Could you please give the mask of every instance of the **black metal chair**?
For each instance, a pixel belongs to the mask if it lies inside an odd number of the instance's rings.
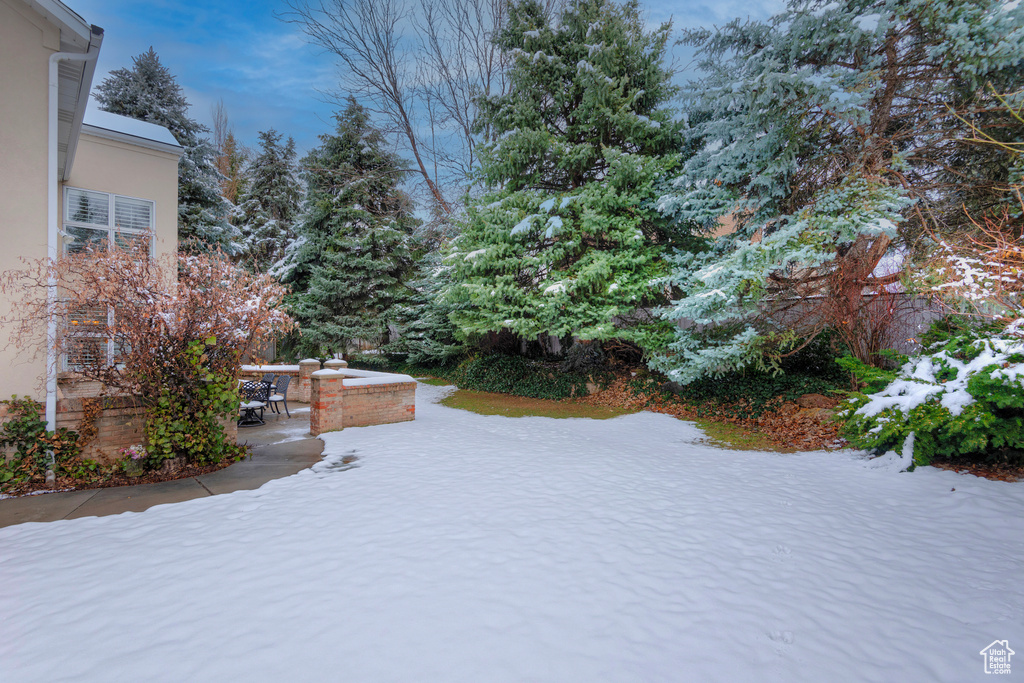
[[[279,414],[281,409],[275,404],[283,403],[286,412],[286,416],[290,418],[290,413],[287,404],[287,393],[291,377],[288,375],[283,375],[277,378],[276,394],[269,396],[269,404],[272,410]]]
[[[241,413],[238,426],[251,426],[265,424],[263,417],[269,398],[270,384],[262,381],[249,381],[242,384],[240,409]]]
[[[262,377],[260,381],[267,383],[270,387],[270,393],[273,394],[275,385],[275,373],[265,373]]]

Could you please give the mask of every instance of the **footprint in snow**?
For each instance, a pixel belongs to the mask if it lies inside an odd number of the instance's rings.
[[[795,639],[793,632],[785,629],[780,631],[769,631],[767,635],[772,642],[774,651],[779,655],[786,654],[791,648]]]

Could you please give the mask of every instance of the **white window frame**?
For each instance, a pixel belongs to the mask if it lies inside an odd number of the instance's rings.
[[[156,219],[155,202],[151,200],[65,185],[63,201],[63,223],[61,233],[61,255],[67,255],[67,228],[72,227],[101,231],[105,229],[107,233],[107,248],[117,248],[117,233],[133,235],[146,235],[149,240],[149,257],[153,257],[155,249],[155,225]],[[74,190],[107,196],[107,223],[105,227],[98,224],[70,220],[70,194]],[[150,207],[150,227],[143,230],[119,227],[116,223],[115,203],[118,198],[147,203]],[[109,338],[105,341],[107,365],[115,365],[115,341]],[[101,334],[96,332],[83,332],[73,335],[70,324],[64,333],[85,338],[102,338]],[[108,329],[114,325],[114,307],[107,307],[107,323]],[[66,352],[61,359],[61,367],[66,371],[75,371],[70,365]]]
[[[106,195],[107,199],[107,245],[117,247],[117,233],[133,235],[146,235],[149,239],[149,256],[153,258],[155,243],[156,221],[155,202],[151,200],[84,188],[65,186],[63,201],[63,223],[61,233],[61,256],[68,254],[66,238],[70,227],[101,231],[105,227],[98,224],[74,221],[70,219],[71,212],[69,206],[71,191],[76,190],[95,194]],[[150,205],[150,228],[143,230],[121,227],[116,225],[115,203],[118,198],[134,201],[144,202]]]

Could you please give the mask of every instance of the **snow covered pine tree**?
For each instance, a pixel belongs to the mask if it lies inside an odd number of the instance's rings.
[[[679,383],[748,366],[763,367],[831,323],[855,356],[866,362],[878,362],[871,341],[879,338],[865,313],[865,292],[881,292],[899,276],[873,277],[877,264],[895,242],[909,255],[915,237],[926,231],[955,230],[966,224],[965,207],[984,205],[1008,171],[1006,164],[991,164],[992,152],[961,143],[971,134],[958,116],[999,127],[990,84],[1000,93],[1021,87],[1024,58],[1024,6],[998,0],[799,0],[767,23],[735,21],[717,31],[688,31],[687,40],[698,47],[706,77],[685,88],[685,107],[703,120],[690,130],[691,138],[707,141],[701,152],[689,160],[658,203],[665,215],[714,229],[727,214],[735,218],[736,231],[719,238],[710,252],[677,256],[669,283],[684,294],[662,313],[666,319],[694,321],[651,365]],[[819,305],[818,316],[803,316],[804,325],[794,329],[784,312],[795,303]]]
[[[237,232],[227,221],[229,205],[221,196],[220,185],[221,176],[215,166],[216,151],[203,135],[208,129],[188,116],[189,105],[182,90],[169,70],[161,64],[152,46],[147,52],[133,58],[133,68],[113,71],[95,89],[93,95],[103,110],[166,127],[184,149],[179,165],[178,198],[178,223],[179,249],[184,250],[203,250],[219,247],[230,253],[234,251]]]
[[[344,112],[336,115],[337,127],[335,134],[321,136],[322,144],[310,152],[302,164],[307,185],[306,206],[292,263],[285,264],[297,295],[293,313],[303,330],[299,348],[310,355],[343,352],[357,339],[379,345],[385,342],[394,304],[408,295],[404,280],[413,264],[407,241],[416,224],[410,199],[398,188],[406,173],[402,159],[386,150],[386,142],[380,131],[371,125],[365,110],[352,98]]]
[[[258,271],[263,272],[283,257],[286,245],[295,239],[294,222],[299,212],[301,197],[301,188],[296,166],[296,153],[294,140],[290,137],[282,146],[280,134],[273,129],[259,133],[260,151],[250,162],[246,171],[245,189],[239,200],[234,219],[241,233],[241,259]]]
[[[497,42],[512,58],[509,93],[482,101],[481,125],[491,125],[498,141],[481,147],[479,178],[491,192],[469,206],[464,228],[446,259],[454,283],[445,292],[454,309],[452,319],[469,338],[506,329],[527,340],[544,334],[570,335],[589,340],[621,339],[644,345],[649,335],[667,333],[667,325],[642,314],[650,306],[667,300],[649,283],[665,273],[664,247],[678,237],[653,207],[656,180],[677,165],[681,136],[666,103],[674,94],[669,72],[662,64],[670,28],[667,23],[649,34],[635,1],[620,5],[604,0],[571,1],[556,22],[533,0],[512,4],[507,25]]]

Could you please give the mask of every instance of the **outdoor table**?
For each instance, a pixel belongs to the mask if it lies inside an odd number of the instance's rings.
[[[238,422],[239,427],[253,426],[266,424],[261,416],[256,416],[256,411],[262,412],[266,407],[270,392],[270,382],[252,381],[242,385],[243,397],[244,401],[240,407],[243,412]],[[260,386],[261,390],[256,390],[256,385]]]

